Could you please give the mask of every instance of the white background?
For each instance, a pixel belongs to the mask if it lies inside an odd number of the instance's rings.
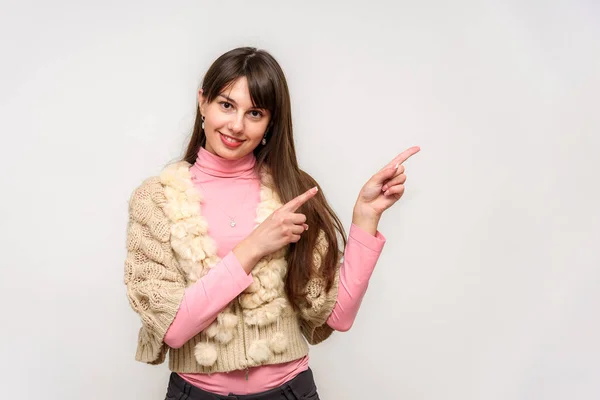
[[[202,76],[215,57],[232,48],[248,44],[269,50],[280,62],[290,82],[298,154],[303,168],[315,176],[348,229],[354,200],[363,182],[404,148],[420,144],[422,151],[406,163],[408,178],[406,196],[384,215],[380,228],[388,240],[353,329],[311,349],[311,360],[322,399],[509,400],[600,399],[600,178],[600,7],[596,1],[433,1],[302,2],[262,1],[243,2],[89,1],[38,1],[3,2],[0,17],[0,62],[1,276],[0,398],[6,399],[163,399],[168,376],[167,366],[152,367],[133,361],[139,321],[126,301],[123,274],[128,197],[139,183],[182,155],[195,115],[195,95]]]

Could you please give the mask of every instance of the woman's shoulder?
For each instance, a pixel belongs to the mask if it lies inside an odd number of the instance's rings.
[[[132,243],[137,243],[144,237],[148,240],[156,240],[160,243],[164,243],[168,242],[170,236],[169,222],[164,212],[163,207],[166,202],[166,198],[164,192],[164,187],[160,180],[159,176],[152,176],[144,180],[134,189],[129,201],[129,228],[128,240]],[[128,243],[128,249],[132,246]]]
[[[166,186],[176,185],[184,180],[188,180],[190,175],[189,169],[191,165],[184,161],[180,161],[168,165],[157,175],[146,178],[138,186],[134,188],[130,198],[130,203],[152,203],[160,206],[166,201],[164,193]]]
[[[142,183],[135,187],[130,197],[130,208],[139,205],[158,205],[164,197],[164,187],[160,180],[160,176],[152,176],[143,180]]]

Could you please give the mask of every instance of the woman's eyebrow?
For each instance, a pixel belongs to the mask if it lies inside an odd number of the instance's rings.
[[[234,104],[238,104],[237,103],[235,100],[224,94],[219,94],[219,96],[224,98],[229,102]]]
[[[237,103],[235,100],[224,94],[219,94],[220,97],[222,97],[232,104],[237,105]],[[252,109],[257,110],[267,110],[267,109],[263,107],[253,106]]]

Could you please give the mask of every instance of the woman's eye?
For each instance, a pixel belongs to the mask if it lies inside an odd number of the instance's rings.
[[[258,118],[262,117],[263,114],[259,111],[254,110],[250,112],[253,118]]]
[[[228,110],[228,109],[232,108],[232,104],[228,102],[222,101],[224,102],[220,102],[220,103],[222,107],[223,108]]]

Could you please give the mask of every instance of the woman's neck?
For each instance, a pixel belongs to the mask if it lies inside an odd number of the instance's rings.
[[[211,177],[224,178],[238,178],[247,176],[253,174],[256,161],[254,154],[252,152],[240,159],[234,160],[229,160],[212,153],[201,147],[199,151],[195,164],[193,165],[194,175],[207,175]]]

